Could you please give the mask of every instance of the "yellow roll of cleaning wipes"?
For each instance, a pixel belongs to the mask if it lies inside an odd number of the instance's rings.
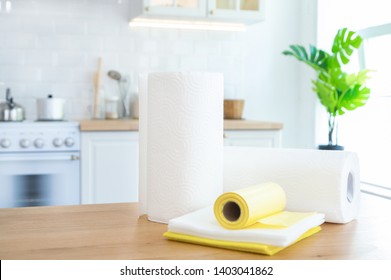
[[[277,183],[268,182],[247,187],[236,191],[224,193],[218,197],[214,204],[214,212],[216,219],[222,227],[229,229],[242,229],[253,225],[262,219],[281,212],[284,210],[286,203],[286,198],[284,190]]]

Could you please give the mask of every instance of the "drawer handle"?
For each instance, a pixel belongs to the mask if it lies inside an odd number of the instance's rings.
[[[149,6],[146,6],[145,9],[146,12],[149,12],[150,10]]]
[[[223,138],[228,138],[228,135],[225,133],[223,133]]]
[[[215,15],[215,10],[211,10],[210,13],[210,15]]]

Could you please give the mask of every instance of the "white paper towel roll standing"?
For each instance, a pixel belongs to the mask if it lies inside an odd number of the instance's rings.
[[[139,75],[138,83],[139,93],[139,200],[138,204],[139,206],[139,215],[143,215],[147,213],[147,150],[147,109],[148,77],[148,73],[143,73]]]
[[[149,220],[166,223],[171,219],[212,204],[217,196],[222,193],[223,157],[223,75],[218,73],[150,73],[148,79],[148,96],[147,121],[148,127],[147,144],[147,213]]]
[[[274,149],[250,147],[224,147],[224,192],[230,191],[262,182],[272,181],[280,184],[287,194],[287,211],[315,211],[324,213],[327,222],[340,223],[347,223],[354,219],[358,213],[360,197],[360,177],[358,157],[355,153],[349,152],[294,149]]]

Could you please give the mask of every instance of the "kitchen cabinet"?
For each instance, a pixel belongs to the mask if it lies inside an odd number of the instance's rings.
[[[138,11],[138,15],[142,14],[148,17],[158,16],[169,17],[204,17],[206,9],[206,0],[146,0],[142,1],[132,1],[133,8],[134,10],[130,12]]]
[[[208,0],[208,17],[215,20],[224,20],[236,21],[246,23],[250,23],[260,21],[264,19],[264,13],[265,9],[264,4],[265,0]]]
[[[224,146],[248,146],[259,147],[272,148],[276,148],[280,147],[281,143],[281,134],[280,130],[224,130]]]
[[[265,6],[264,7],[265,0],[138,0],[130,2],[130,19],[140,18],[155,19],[191,20],[209,21],[216,22],[232,22],[251,23],[263,20],[264,16]]]
[[[134,202],[138,200],[138,132],[134,131],[114,131],[108,132],[94,131],[90,132],[81,132],[81,184],[82,194],[81,194],[83,204],[100,203]]]
[[[260,147],[277,148],[281,146],[281,136],[283,125],[282,123],[247,120],[233,120],[224,120],[224,145],[229,146],[251,146]]]
[[[80,121],[81,139],[81,185],[82,193],[81,198],[83,204],[100,203],[133,202],[138,201],[138,189],[139,167],[138,143],[139,139],[138,134],[138,120],[125,119],[123,120],[86,120]],[[229,146],[248,146],[271,147],[280,147],[281,132],[283,127],[281,123],[246,120],[224,120],[224,145]]]

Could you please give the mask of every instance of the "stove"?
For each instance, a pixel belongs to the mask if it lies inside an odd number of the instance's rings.
[[[12,152],[16,153],[23,152],[50,152],[73,151],[80,151],[80,139],[79,124],[76,122],[38,122],[8,122],[0,123],[0,153],[5,153]]]
[[[0,208],[9,207],[64,205],[80,204],[80,132],[78,123],[65,121],[57,122],[26,121],[22,122],[0,122]]]

